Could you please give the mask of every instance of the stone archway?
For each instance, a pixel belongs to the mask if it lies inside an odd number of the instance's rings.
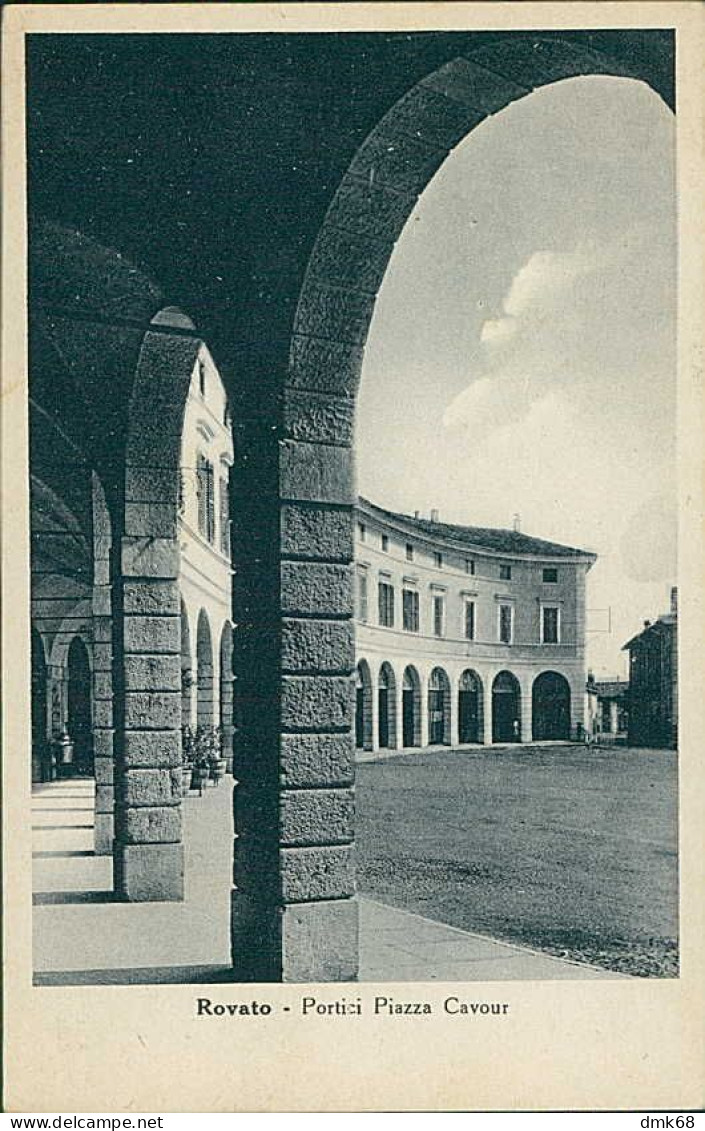
[[[388,662],[384,662],[380,668],[378,680],[378,747],[386,749],[394,749],[397,745],[396,725],[397,715],[397,701],[396,680],[393,669]]]
[[[429,745],[450,745],[451,739],[451,697],[450,682],[446,672],[441,667],[437,667],[432,670],[429,680],[428,693]]]
[[[402,695],[402,744],[404,748],[421,746],[421,715],[422,705],[421,684],[417,669],[412,665],[408,665],[403,672]]]
[[[552,671],[546,671],[537,676],[532,686],[532,736],[535,741],[546,740],[569,740],[571,728],[571,695],[569,682],[562,674]]]
[[[355,740],[355,744],[358,749],[373,750],[373,721],[372,698],[372,682],[370,669],[366,660],[362,659],[358,662],[356,670]]]
[[[521,691],[519,681],[513,673],[508,671],[502,671],[495,677],[492,687],[492,743],[509,743],[521,741]]]
[[[183,899],[183,854],[181,812],[181,728],[182,706],[178,520],[179,465],[184,411],[194,364],[201,344],[189,319],[170,307],[154,316],[142,343],[129,404],[124,479],[124,523],[116,597],[113,644],[116,657],[121,657],[124,696],[116,696],[115,740],[117,749],[116,774],[120,780],[116,790],[115,887],[118,895],[131,901]]]
[[[196,716],[197,730],[203,728],[212,728],[214,724],[214,672],[212,634],[207,613],[202,608],[198,614],[197,624],[196,647],[197,668],[196,685],[197,689],[196,706]]]
[[[478,674],[471,669],[467,669],[461,675],[458,687],[458,727],[459,743],[464,744],[475,744],[483,742],[484,730],[484,700],[482,682]]]
[[[50,737],[48,733],[48,668],[44,641],[36,628],[32,625],[31,632],[31,775],[32,783],[48,780],[48,768],[47,749]]]

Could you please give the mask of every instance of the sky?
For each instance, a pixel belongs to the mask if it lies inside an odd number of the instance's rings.
[[[649,88],[629,80],[593,77],[568,80],[539,90],[482,123],[451,153],[420,198],[398,241],[379,294],[365,352],[356,423],[358,491],[380,505],[404,512],[439,510],[442,521],[510,528],[517,513],[524,533],[595,551],[600,557],[588,575],[588,663],[598,676],[626,674],[625,642],[649,620],[668,610],[670,587],[676,583],[676,247],[675,128],[672,113]]]

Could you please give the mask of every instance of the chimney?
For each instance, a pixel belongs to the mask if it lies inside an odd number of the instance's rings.
[[[435,523],[439,523],[439,511],[436,509],[432,509],[430,513],[430,518],[431,522]]]
[[[645,630],[651,627],[651,621],[647,619],[643,622]]]
[[[513,531],[517,533],[521,531],[521,517],[519,513],[515,513],[513,516]]]
[[[420,517],[420,512],[419,510],[415,510],[414,513],[414,517],[417,521]]]
[[[678,612],[678,591],[677,586],[672,586],[670,593],[670,611],[673,616],[677,616]]]

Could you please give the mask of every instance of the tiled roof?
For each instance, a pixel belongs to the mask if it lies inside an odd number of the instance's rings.
[[[628,681],[615,680],[613,681],[596,681],[588,687],[593,690],[602,698],[615,698],[623,696],[627,693],[629,686]]]
[[[644,637],[650,634],[662,634],[677,626],[677,616],[669,613],[661,616],[647,627],[633,637],[622,647],[622,651],[628,650],[633,645]]]
[[[433,538],[445,538],[479,549],[486,549],[509,555],[530,554],[569,558],[588,558],[592,560],[596,557],[592,552],[537,538],[512,530],[449,524],[411,516],[386,510],[361,497],[360,505],[382,519],[398,521],[410,528]]]

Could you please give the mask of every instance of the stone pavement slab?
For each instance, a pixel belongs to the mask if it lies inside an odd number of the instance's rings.
[[[226,777],[218,787],[208,787],[201,798],[193,793],[183,801],[186,897],[183,903],[121,903],[112,898],[112,858],[93,855],[93,780],[66,780],[38,787],[33,793],[34,951],[35,983],[45,985],[94,984],[220,983],[232,980],[229,930],[233,835],[232,814],[232,779]],[[459,929],[360,896],[360,982],[490,981],[616,978],[621,975],[565,961]]]

